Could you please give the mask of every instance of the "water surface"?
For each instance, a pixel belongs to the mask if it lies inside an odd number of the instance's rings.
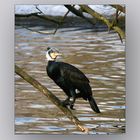
[[[116,33],[100,32],[94,32],[90,29],[79,30],[78,28],[63,28],[59,29],[55,35],[47,35],[29,31],[29,30],[21,28],[17,28],[15,31],[15,63],[36,79],[54,93],[59,99],[64,100],[66,97],[62,90],[47,76],[46,72],[46,68],[47,62],[45,56],[45,52],[47,47],[54,47],[58,48],[63,55],[58,61],[63,61],[71,64],[75,66],[85,73],[88,78],[89,78],[91,87],[92,87],[93,94],[102,113],[98,114],[94,113],[87,102],[82,99],[77,99],[75,105],[75,110],[71,112],[76,115],[80,121],[84,122],[86,127],[90,128],[89,134],[108,134],[125,133],[125,45],[121,43],[117,34]],[[77,129],[62,112],[42,94],[19,76],[15,74],[15,91],[16,89],[15,98],[15,129],[16,133],[29,133],[62,134],[84,134]],[[50,29],[49,32],[53,32]]]

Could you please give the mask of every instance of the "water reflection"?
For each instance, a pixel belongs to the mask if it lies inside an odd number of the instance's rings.
[[[15,60],[16,64],[23,68],[31,75],[53,92],[56,96],[62,100],[64,100],[66,97],[62,90],[57,86],[54,83],[51,79],[47,77],[46,71],[46,67],[45,52],[48,46],[52,47],[56,47],[63,53],[63,57],[59,58],[59,61],[63,61],[72,64],[84,72],[88,78],[89,78],[93,93],[97,101],[102,113],[100,114],[95,114],[92,110],[87,102],[81,99],[77,99],[75,106],[76,110],[72,111],[80,120],[84,122],[87,127],[91,129],[90,134],[108,134],[121,133],[125,132],[125,63],[125,46],[120,41],[116,33],[98,32],[92,32],[90,29],[80,30],[73,28],[66,29],[68,28],[59,29],[57,33],[53,36],[49,35],[40,34],[33,32],[21,28],[16,30],[15,35],[16,35],[15,52]],[[58,134],[84,134],[78,131],[71,123],[56,106],[51,103],[47,98],[35,89],[21,78],[15,74],[16,85],[15,104],[15,116],[16,114],[15,123],[16,133],[35,133]]]

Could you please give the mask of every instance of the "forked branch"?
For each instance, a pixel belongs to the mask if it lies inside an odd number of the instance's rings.
[[[85,5],[80,5],[81,9],[86,12],[90,14],[90,15],[103,22],[108,26],[109,30],[113,29],[116,33],[117,32],[122,42],[122,38],[123,40],[125,38],[125,34],[123,30],[119,27],[118,26],[114,26],[109,20],[102,15],[90,8],[89,6]]]

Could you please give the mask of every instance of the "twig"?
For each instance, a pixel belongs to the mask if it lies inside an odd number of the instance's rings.
[[[63,24],[64,20],[69,13],[71,11],[68,10],[59,23],[60,24],[57,24],[56,28],[53,33],[50,34],[55,34],[60,26]],[[37,6],[39,5],[35,5],[36,9],[40,12],[38,13],[41,14],[45,15],[42,10]],[[38,32],[38,33],[42,33],[43,32]],[[43,33],[43,34],[44,34],[45,33]]]
[[[84,127],[82,123],[82,122],[79,121],[77,117],[73,115],[71,111],[67,108],[63,106],[62,107],[61,101],[44,86],[41,84],[39,82],[29,75],[21,68],[16,65],[15,66],[15,70],[16,74],[18,74],[20,76],[26,81],[32,85],[42,93],[49,98],[52,102],[53,103],[68,117],[71,121],[72,122],[77,126],[77,128],[83,132],[87,132],[86,133],[89,131],[88,128]]]
[[[54,35],[56,33],[59,27],[63,24],[64,20],[68,14],[69,14],[70,10],[68,10],[61,20],[59,25],[57,25],[56,30],[55,28]]]
[[[30,31],[35,32],[41,34],[49,35],[54,34],[55,31],[51,33],[48,33],[40,31],[34,30],[25,26],[21,26],[24,28]]]
[[[44,14],[38,7],[38,5],[35,5],[36,9],[39,11],[40,15],[41,13]]]

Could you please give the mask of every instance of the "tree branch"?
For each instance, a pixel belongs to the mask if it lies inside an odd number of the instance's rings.
[[[41,12],[44,16],[44,13],[39,9],[38,5],[35,5],[36,9],[38,10],[41,15]]]
[[[125,7],[124,7],[120,5],[109,5],[111,6],[116,9],[117,9],[122,12],[125,13]]]
[[[24,14],[15,14],[16,17],[28,17],[33,16],[38,17],[42,19],[50,21],[57,24],[60,24],[60,22],[52,18],[45,15],[40,15],[39,16],[40,12],[35,12],[37,13]]]
[[[74,9],[74,6],[68,5],[64,5],[67,9],[76,15],[86,20],[93,25],[95,25],[95,21],[94,21],[90,19],[85,16],[84,15],[81,9],[79,10],[78,11],[75,7]]]
[[[117,26],[112,25],[112,23],[106,18],[102,15],[98,13],[86,5],[80,5],[81,8],[88,13],[97,19],[102,21],[103,22],[108,26],[109,30],[112,29],[118,33],[121,39],[122,42],[122,38],[123,40],[125,38],[125,34],[121,28]]]
[[[62,18],[59,25],[57,25],[56,30],[55,28],[54,35],[56,33],[59,27],[63,24],[66,17],[69,13],[71,11],[68,10]]]
[[[53,94],[44,86],[41,84],[36,80],[29,75],[19,67],[16,64],[15,66],[15,70],[16,74],[18,74],[20,76],[26,81],[32,85],[42,93],[46,96],[60,109],[71,121],[72,122],[78,127],[76,128],[79,128],[82,132],[86,132],[86,133],[88,132],[88,128],[82,126],[84,125],[79,121],[77,117],[73,115],[71,111],[67,108],[63,106],[62,105],[60,100]]]
[[[55,30],[54,32],[47,32],[39,31],[29,28],[25,26],[21,26],[24,28],[30,31],[35,32],[41,34],[50,35],[55,34]]]

